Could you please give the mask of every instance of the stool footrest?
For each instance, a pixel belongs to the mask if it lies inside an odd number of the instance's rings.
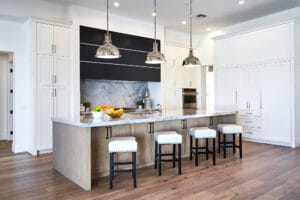
[[[132,169],[125,169],[121,170],[114,170],[114,173],[131,173],[132,171]]]
[[[114,165],[129,165],[133,164],[133,162],[114,162]]]
[[[161,159],[161,161],[166,162],[173,162],[173,159]],[[175,161],[178,161],[177,157],[176,159],[175,157]]]
[[[206,154],[206,150],[205,152],[198,152],[198,154]],[[208,151],[208,153],[213,154],[213,151]],[[196,152],[194,151],[191,152],[196,155]]]

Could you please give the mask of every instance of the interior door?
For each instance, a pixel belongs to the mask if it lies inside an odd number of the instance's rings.
[[[37,52],[38,54],[51,55],[53,52],[52,48],[54,36],[53,35],[53,26],[51,25],[44,24],[38,23],[37,26]]]
[[[289,62],[278,64],[272,64],[264,66],[262,70],[262,106],[262,132],[264,139],[268,140],[275,141],[282,143],[291,143],[291,93],[291,66]]]

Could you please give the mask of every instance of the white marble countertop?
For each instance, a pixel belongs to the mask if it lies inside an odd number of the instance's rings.
[[[62,123],[75,126],[89,128],[96,127],[100,127],[131,124],[144,123],[148,123],[164,121],[182,120],[186,119],[199,118],[213,117],[217,116],[232,115],[237,114],[237,111],[212,111],[210,112],[201,110],[191,111],[179,110],[181,111],[164,111],[160,112],[156,111],[150,114],[134,113],[124,113],[120,118],[112,119],[108,115],[104,114],[103,118],[99,119],[94,119],[90,116],[74,118],[62,119],[64,118],[53,118],[52,121],[55,122]]]

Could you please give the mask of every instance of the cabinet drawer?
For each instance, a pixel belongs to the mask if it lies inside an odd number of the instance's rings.
[[[248,126],[243,127],[244,129],[243,136],[249,138],[257,138],[258,135],[261,135],[261,128],[257,128]]]
[[[238,124],[244,127],[250,127],[261,128],[261,118],[259,117],[255,117],[245,116],[247,117],[243,116],[239,116],[238,119]]]
[[[261,115],[261,111],[259,110],[256,111],[252,110],[239,110],[239,115],[242,116],[247,116],[260,117]]]

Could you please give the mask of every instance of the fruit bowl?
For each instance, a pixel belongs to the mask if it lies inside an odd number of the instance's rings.
[[[124,110],[122,109],[115,109],[117,110],[113,109],[110,109],[110,110],[106,112],[110,117],[114,118],[118,118],[122,116],[124,112]]]

